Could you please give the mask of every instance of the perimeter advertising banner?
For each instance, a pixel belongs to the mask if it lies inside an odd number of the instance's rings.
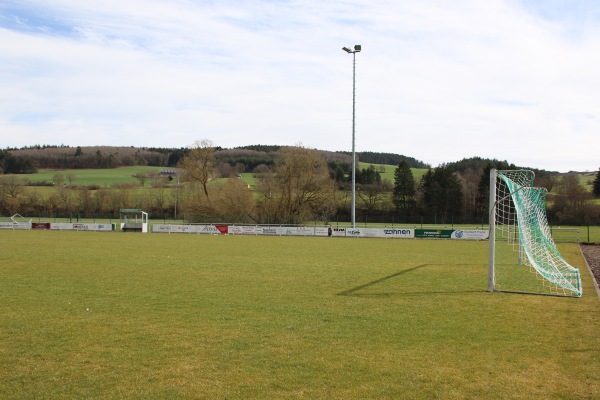
[[[49,223],[32,223],[31,225],[31,229],[34,230],[50,230],[51,228],[51,224]]]
[[[446,239],[450,239],[454,230],[437,230],[419,229],[415,229],[415,237],[418,238],[431,238]]]
[[[478,240],[488,240],[488,231],[484,230],[424,229],[378,228],[336,228],[324,226],[320,227],[253,226],[201,225],[169,225],[153,224],[153,232],[160,233],[218,234],[249,235],[292,236],[320,236],[376,238],[405,238],[409,239],[416,238],[455,239]]]
[[[485,230],[449,230],[445,229],[437,230],[415,229],[415,238],[425,238],[448,239],[456,239],[479,240],[484,240],[488,239],[489,232]]]
[[[383,228],[346,228],[346,237],[356,237],[387,238],[413,238],[415,237],[413,229],[405,229]]]
[[[32,225],[31,223],[10,222],[0,222],[0,229],[20,229],[27,230],[31,229]]]
[[[110,231],[114,230],[114,224],[105,224],[83,223],[50,223],[50,230],[64,230],[87,231]]]
[[[156,233],[177,233],[200,234],[214,234],[218,235],[223,234],[229,234],[229,227],[225,225],[170,225],[154,224],[152,227],[152,231]]]
[[[452,234],[452,239],[456,239],[477,240],[487,240],[489,237],[489,231],[485,230],[454,230]]]
[[[327,227],[315,227],[314,230],[314,235],[317,236],[328,236],[329,234],[329,228]],[[333,234],[333,228],[332,230],[332,236]]]
[[[257,231],[256,226],[229,226],[229,234],[236,235],[256,235]]]
[[[285,235],[285,229],[287,228],[281,227],[270,226],[268,227],[262,226],[258,226],[257,229],[257,234],[261,235],[280,236]]]
[[[332,228],[332,235],[330,236],[339,237],[345,237],[346,235],[346,228]]]
[[[384,228],[383,231],[383,237],[394,238],[415,238],[415,231],[412,229],[402,229],[388,228]]]

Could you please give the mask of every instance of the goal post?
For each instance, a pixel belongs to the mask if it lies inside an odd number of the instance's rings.
[[[568,264],[560,254],[552,238],[546,215],[545,201],[547,189],[533,187],[534,172],[526,170],[500,170],[492,169],[490,175],[489,222],[490,226],[488,256],[488,291],[499,291],[578,297],[582,295],[581,279],[578,269]]]

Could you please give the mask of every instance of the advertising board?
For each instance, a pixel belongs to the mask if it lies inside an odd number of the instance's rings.
[[[387,228],[386,228],[382,228],[383,233],[382,237],[391,238],[414,238],[415,236],[415,231],[412,229]]]
[[[229,226],[229,231],[228,229],[229,234],[238,235],[256,235],[257,231],[256,226],[240,226],[232,225],[234,226]]]
[[[440,230],[415,229],[415,237],[418,238],[431,238],[446,239],[450,239],[454,230],[440,229],[442,230]]]
[[[487,240],[489,237],[489,231],[485,230],[455,230],[452,234],[452,239],[456,239],[477,240]]]
[[[0,229],[22,229],[26,230],[31,229],[32,224],[27,222],[0,222]]]

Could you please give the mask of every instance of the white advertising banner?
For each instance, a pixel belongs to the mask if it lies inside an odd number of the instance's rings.
[[[317,236],[329,236],[329,228],[327,227],[315,227],[314,230],[314,235]],[[333,234],[333,228],[332,230],[332,236]]]
[[[51,223],[50,228],[52,230],[64,230],[87,231],[113,231],[113,224],[106,224],[84,223]]]
[[[256,226],[229,226],[229,234],[236,235],[257,235],[257,231]]]
[[[413,238],[415,237],[414,230],[412,229],[389,228],[388,228],[384,228],[382,229],[383,237],[390,238]]]
[[[312,227],[286,227],[285,230],[285,234],[291,236],[314,236],[316,230]]]
[[[199,233],[206,234],[221,234],[220,230],[216,227],[213,225],[199,225],[200,230]]]
[[[372,228],[346,228],[346,237],[383,237],[383,231],[382,229]]]
[[[358,237],[387,238],[415,238],[413,229],[385,228],[345,228],[345,237]],[[334,229],[334,235],[336,233]]]
[[[177,233],[200,234],[221,234],[221,232],[216,226],[212,225],[169,225],[153,224],[153,232],[158,233]]]
[[[153,232],[160,233],[216,234],[249,235],[294,236],[319,236],[324,237],[329,236],[342,237],[350,237],[397,238],[413,239],[416,235],[414,229],[392,228],[336,228],[324,226],[318,227],[295,227],[236,225],[227,226],[203,225],[169,225],[153,224]],[[485,230],[447,230],[447,238],[473,240],[488,240],[489,231]],[[52,224],[52,229],[102,230],[110,230],[110,224],[105,224],[106,229],[101,229],[99,224]],[[25,224],[0,223],[0,229],[30,229],[31,225]],[[427,237],[421,232],[419,237]]]
[[[489,231],[485,230],[454,230],[450,238],[455,239],[479,240],[487,240],[489,237]]]
[[[346,235],[346,228],[332,228],[332,236],[337,237],[345,237]]]
[[[286,228],[282,227],[273,227],[259,226],[255,229],[257,229],[257,234],[262,235],[282,236],[286,234],[285,231]]]
[[[348,237],[360,237],[362,236],[362,232],[360,228],[346,228],[345,231],[345,236]]]
[[[152,232],[159,233],[170,233],[172,232],[172,228],[171,230],[172,225],[165,225],[157,224],[153,224],[152,227]]]
[[[5,222],[0,222],[0,229],[18,229],[27,230],[31,229],[31,223]]]

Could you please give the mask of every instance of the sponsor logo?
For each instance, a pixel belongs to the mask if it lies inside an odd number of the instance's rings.
[[[389,235],[408,235],[412,232],[410,230],[406,229],[384,229],[384,234]]]
[[[454,232],[456,233],[455,234],[456,238],[462,238],[464,234],[463,231],[458,230]]]
[[[353,236],[359,236],[360,234],[360,230],[356,229],[346,229],[346,235]]]

